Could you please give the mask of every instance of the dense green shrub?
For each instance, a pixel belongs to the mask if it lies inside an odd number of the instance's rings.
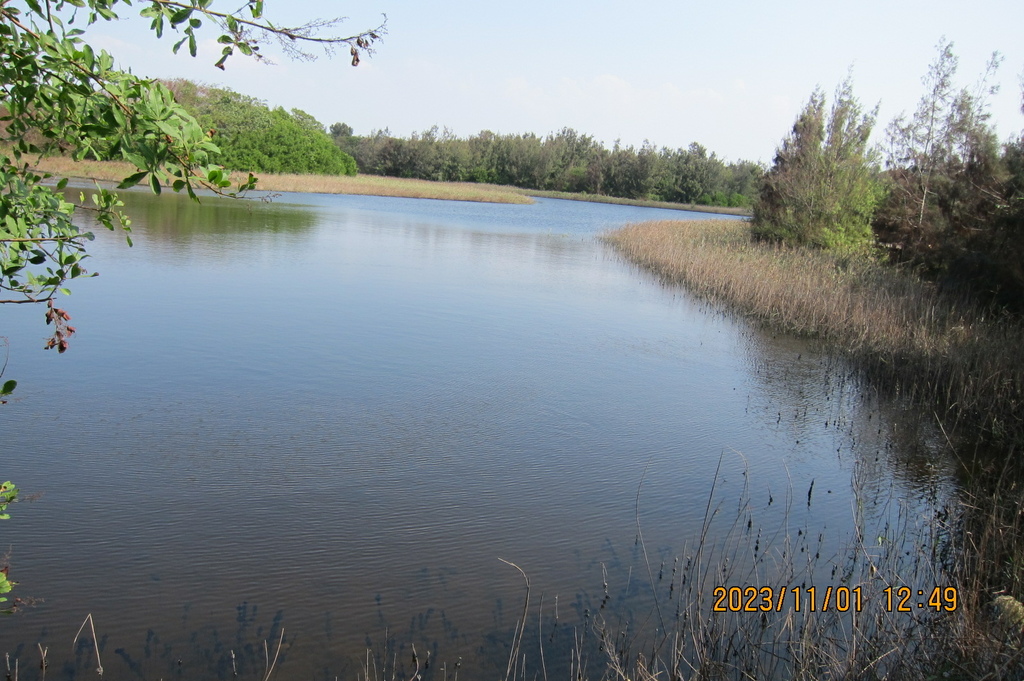
[[[833,107],[827,117],[825,96],[819,89],[815,92],[778,150],[772,167],[764,177],[754,209],[753,234],[759,238],[799,245],[808,245],[828,248],[855,247],[868,243],[872,239],[871,222],[874,210],[882,195],[873,153],[868,149],[868,139],[875,120],[875,112],[864,114],[852,91],[852,84],[848,78],[837,90]]]
[[[271,110],[260,100],[226,89],[199,85],[183,79],[167,83],[179,102],[201,122],[221,151],[218,161],[229,169],[254,172],[345,175],[355,175],[357,170],[355,160],[335,144],[320,122],[304,111],[293,109],[290,113],[279,107]]]

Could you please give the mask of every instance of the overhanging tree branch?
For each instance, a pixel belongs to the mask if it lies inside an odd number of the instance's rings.
[[[70,27],[75,13],[87,14],[86,25],[118,19],[118,5],[131,6],[127,0],[27,0],[23,4],[0,0],[0,97],[0,144],[9,146],[0,156],[0,274],[0,289],[25,297],[0,303],[47,302],[70,281],[89,274],[80,266],[86,256],[85,241],[93,237],[75,225],[77,211],[89,210],[105,228],[131,230],[116,193],[97,186],[89,205],[64,199],[67,178],[50,185],[51,175],[33,172],[22,157],[66,153],[77,159],[125,160],[136,168],[118,184],[122,189],[146,182],[157,195],[166,187],[197,199],[196,188],[203,188],[223,196],[237,196],[254,187],[257,179],[250,174],[233,186],[225,170],[213,161],[220,149],[163,84],[114,69],[114,58],[87,45],[81,29]],[[175,53],[185,43],[195,57],[198,33],[205,22],[217,27],[222,52],[215,66],[222,68],[235,51],[260,59],[261,41],[275,37],[290,55],[311,58],[300,46],[313,45],[330,54],[333,47],[349,45],[353,65],[386,33],[386,24],[348,36],[322,35],[322,31],[338,25],[342,19],[316,20],[297,26],[278,26],[263,17],[263,0],[250,0],[234,13],[216,10],[212,0],[148,0],[140,10],[159,38],[166,26],[185,34],[172,48]]]

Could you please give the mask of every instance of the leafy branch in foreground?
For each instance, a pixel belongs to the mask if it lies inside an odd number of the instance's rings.
[[[0,520],[4,520],[9,519],[10,515],[5,512],[9,504],[15,500],[18,490],[10,481],[0,484]]]
[[[65,195],[67,180],[32,170],[33,162],[48,155],[66,154],[77,160],[91,158],[128,161],[136,169],[117,185],[122,190],[145,182],[158,195],[165,186],[196,199],[196,189],[207,189],[221,195],[236,196],[254,187],[257,179],[251,174],[233,187],[224,168],[212,161],[219,150],[208,132],[181,106],[163,84],[115,68],[112,55],[93,49],[83,38],[84,30],[72,26],[116,20],[118,4],[131,5],[127,0],[0,0],[0,173],[0,303],[47,303],[59,292],[68,293],[67,281],[91,275],[83,266],[87,243],[94,235],[80,230],[73,218],[82,210],[93,214],[99,225],[130,232],[130,223],[115,192],[102,188],[73,200]],[[318,46],[329,54],[340,45],[349,46],[353,65],[385,32],[384,25],[347,37],[321,36],[320,30],[335,26],[340,20],[317,20],[298,27],[280,27],[263,18],[263,0],[251,0],[234,12],[215,11],[212,0],[149,0],[141,12],[158,38],[167,27],[184,35],[172,48],[176,53],[185,43],[195,57],[197,34],[205,22],[216,27],[223,50],[215,66],[222,68],[235,52],[260,58],[260,43],[270,37],[278,39],[292,57],[311,58],[302,45]],[[47,347],[66,348],[66,339],[58,338]]]
[[[386,33],[385,22],[373,29],[347,37],[318,35],[320,31],[340,25],[344,18],[316,19],[295,27],[276,26],[268,21],[262,21],[264,0],[249,0],[243,10],[248,8],[252,18],[245,18],[241,12],[225,13],[211,9],[212,0],[191,0],[187,3],[167,0],[152,0],[151,5],[141,12],[142,16],[152,18],[151,29],[161,38],[165,22],[175,29],[183,25],[184,36],[173,47],[175,54],[187,40],[191,56],[196,56],[197,48],[194,30],[202,25],[202,19],[195,16],[197,13],[215,23],[223,33],[217,41],[224,45],[221,57],[214,66],[224,70],[226,60],[237,50],[243,54],[266,61],[259,49],[260,38],[273,38],[285,54],[293,59],[314,60],[316,55],[302,47],[306,44],[314,44],[322,48],[329,57],[340,44],[349,46],[353,67],[359,64],[361,51],[372,54],[372,45]]]
[[[16,387],[18,381],[12,380],[8,380],[0,384],[0,405],[7,403],[4,398],[10,395]],[[9,340],[5,337],[0,337],[0,345],[2,345],[4,350],[4,360],[2,366],[0,366],[0,380],[2,378],[7,366],[9,350],[8,352]]]
[[[17,498],[18,489],[9,481],[0,484],[0,520],[7,520],[10,516],[6,512],[7,506]],[[8,600],[3,595],[11,591],[15,583],[8,579],[8,566],[4,565],[0,567],[0,604]]]

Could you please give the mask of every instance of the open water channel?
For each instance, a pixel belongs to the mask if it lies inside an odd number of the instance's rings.
[[[708,217],[683,212],[549,200],[526,206],[367,197],[286,194],[269,203],[205,199],[200,207],[179,197],[128,193],[127,209],[134,219],[134,249],[113,233],[97,233],[88,267],[99,272],[60,301],[79,330],[65,356],[42,350],[47,331],[40,306],[6,306],[0,313],[0,334],[10,341],[6,377],[20,381],[13,401],[0,408],[0,478],[15,480],[30,502],[15,505],[0,531],[18,596],[40,599],[0,622],[0,650],[21,664],[21,679],[39,678],[37,643],[49,647],[49,678],[95,678],[95,658],[88,626],[73,649],[74,632],[91,612],[108,678],[232,678],[262,679],[264,640],[273,652],[285,630],[277,678],[357,678],[371,650],[370,676],[396,664],[410,673],[412,645],[432,677],[503,678],[526,591],[519,565],[531,579],[528,638],[548,636],[543,663],[553,678],[568,678],[572,644],[598,615],[621,626],[650,612],[652,594],[670,582],[669,568],[693,550],[711,513],[707,542],[738,522],[776,537],[796,527],[814,533],[824,561],[842,549],[865,508],[913,516],[956,484],[936,435],[916,412],[860,383],[847,368],[800,341],[762,331],[629,265],[596,237],[629,221]],[[543,664],[526,643],[530,679]]]

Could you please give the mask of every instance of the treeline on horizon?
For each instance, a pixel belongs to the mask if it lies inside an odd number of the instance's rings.
[[[631,199],[647,199],[699,205],[750,207],[765,168],[750,161],[727,162],[694,141],[687,149],[658,148],[646,141],[640,148],[615,143],[610,150],[593,137],[569,128],[542,137],[532,133],[500,134],[485,130],[464,139],[436,126],[407,138],[395,137],[387,129],[359,137],[348,124],[334,123],[329,130],[338,147],[355,158],[360,173],[440,181],[489,183],[538,190],[592,194]]]
[[[647,141],[639,148],[614,144],[610,150],[593,137],[569,128],[542,137],[532,133],[500,134],[485,130],[464,139],[436,126],[407,138],[395,137],[386,129],[360,137],[345,123],[333,123],[328,134],[324,124],[300,109],[270,108],[261,100],[223,88],[177,79],[164,82],[178,101],[206,128],[221,152],[217,162],[232,170],[250,172],[343,175],[365,174],[439,181],[487,183],[528,189],[589,194],[630,199],[645,199],[712,206],[751,207],[765,168],[751,161],[726,162],[696,142],[683,149],[658,148]]]

